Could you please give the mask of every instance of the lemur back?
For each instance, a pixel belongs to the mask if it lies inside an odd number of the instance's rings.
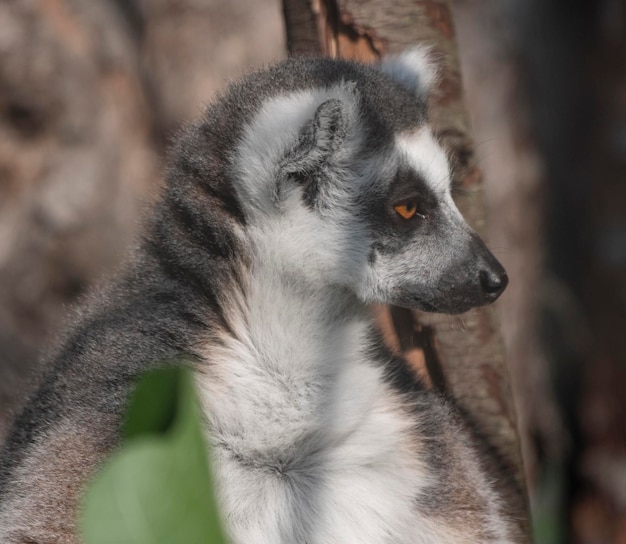
[[[507,284],[505,271],[465,223],[451,199],[448,160],[428,128],[425,99],[434,75],[422,50],[415,49],[375,67],[328,59],[292,59],[231,85],[179,139],[172,152],[165,191],[146,222],[143,236],[122,272],[86,301],[47,360],[47,375],[14,426],[0,463],[0,541],[77,543],[76,514],[84,484],[119,441],[119,429],[130,391],[140,374],[167,361],[184,360],[192,364],[205,413],[221,507],[232,542],[244,544],[504,543],[517,541],[478,441],[449,401],[423,387],[405,362],[387,350],[373,324],[369,305],[380,302],[431,311],[460,312],[495,300]]]

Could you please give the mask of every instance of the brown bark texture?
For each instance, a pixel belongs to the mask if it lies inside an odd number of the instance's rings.
[[[432,0],[384,2],[373,0],[311,0],[307,6],[314,17],[322,52],[333,57],[375,61],[387,54],[393,54],[419,42],[431,46],[433,58],[442,66],[439,81],[430,98],[431,123],[437,136],[449,153],[456,183],[463,189],[455,201],[471,226],[484,237],[486,229],[482,174],[476,163],[474,149],[467,112],[464,104],[457,45],[449,2]],[[460,316],[411,312],[397,308],[381,309],[381,321],[392,346],[405,353],[432,385],[453,397],[503,464],[503,487],[520,522],[520,530],[527,535],[526,489],[520,451],[520,445],[503,344],[496,307],[477,308]],[[297,44],[288,41],[291,53],[317,53],[315,48],[308,50],[305,44]],[[285,0],[284,4],[295,9],[291,0]],[[392,332],[385,325],[393,324]]]

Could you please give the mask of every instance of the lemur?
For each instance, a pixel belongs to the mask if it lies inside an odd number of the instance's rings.
[[[174,146],[162,196],[146,219],[142,237],[120,274],[88,299],[47,359],[47,375],[16,422],[3,452],[0,470],[0,541],[4,543],[78,543],[77,512],[86,482],[119,441],[120,427],[130,393],[140,374],[165,362],[184,359],[192,365],[210,440],[220,507],[231,542],[238,544],[433,544],[514,542],[512,524],[470,427],[449,400],[423,386],[405,362],[386,347],[372,320],[371,304],[380,303],[437,312],[459,313],[496,300],[508,283],[504,269],[465,222],[451,198],[449,162],[428,125],[426,99],[435,74],[423,49],[415,48],[371,66],[348,61],[313,58],[290,59],[231,84],[196,123],[186,128]]]

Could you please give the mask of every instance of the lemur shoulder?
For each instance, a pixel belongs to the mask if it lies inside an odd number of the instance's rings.
[[[370,305],[380,303],[440,312],[460,312],[495,300],[506,286],[506,272],[461,217],[451,197],[449,163],[427,124],[426,98],[433,73],[422,50],[414,49],[374,66],[329,59],[292,59],[233,83],[180,138],[173,150],[164,193],[146,222],[143,237],[124,270],[87,302],[47,361],[48,375],[15,424],[0,463],[0,542],[77,543],[76,513],[84,485],[105,456],[115,448],[128,396],[139,375],[165,361],[184,359],[193,363],[213,451],[220,505],[232,543],[243,544],[393,544],[514,543],[512,525],[470,428],[448,400],[424,388],[404,362],[387,350],[373,324]]]

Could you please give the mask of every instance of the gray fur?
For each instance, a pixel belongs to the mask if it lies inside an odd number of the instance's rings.
[[[406,88],[406,68],[397,83],[375,68],[342,61],[303,59],[287,61],[232,85],[179,140],[172,153],[166,190],[146,222],[143,238],[121,274],[85,303],[46,363],[47,376],[15,424],[0,463],[0,541],[8,543],[76,542],[75,515],[84,482],[119,441],[119,427],[129,393],[141,373],[166,361],[185,359],[194,365],[214,448],[216,478],[229,532],[235,543],[496,543],[513,542],[512,529],[474,436],[450,403],[422,387],[403,361],[391,355],[372,327],[368,304],[375,302],[457,312],[494,300],[506,283],[503,270],[458,214],[449,196],[448,162],[427,129],[425,104],[414,88]],[[410,221],[398,217],[392,205],[409,197],[419,199],[420,214]],[[485,287],[485,275],[502,285]]]

